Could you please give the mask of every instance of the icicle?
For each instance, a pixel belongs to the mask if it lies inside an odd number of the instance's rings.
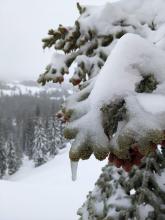
[[[77,178],[77,174],[78,162],[70,161],[71,163],[71,167],[72,177],[72,181],[76,181]]]
[[[158,150],[161,154],[162,152],[162,145],[158,144],[157,147]]]

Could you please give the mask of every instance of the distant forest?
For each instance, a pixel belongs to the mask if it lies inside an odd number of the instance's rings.
[[[63,126],[60,121],[56,118],[56,114],[60,107],[66,94],[57,94],[59,95],[58,99],[50,97],[50,94],[44,92],[34,95],[26,94],[12,95],[14,96],[4,95],[1,91],[0,102],[0,175],[1,179],[4,175],[10,175],[14,173],[18,170],[21,164],[24,154],[34,161],[35,166],[38,166],[44,163],[57,154],[61,148],[65,147],[65,141],[63,137]]]

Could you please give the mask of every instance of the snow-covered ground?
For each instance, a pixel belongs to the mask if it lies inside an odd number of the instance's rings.
[[[78,178],[76,182],[73,182],[71,179],[70,162],[68,156],[68,152],[69,148],[61,150],[61,153],[52,160],[44,165],[37,168],[33,168],[33,164],[26,159],[24,161],[23,165],[19,171],[8,179],[0,181],[0,220],[75,220],[79,218],[75,213],[85,200],[88,191],[93,189],[95,182],[99,176],[101,172],[101,168],[106,164],[106,161],[101,162],[96,160],[92,156],[90,160],[79,163],[78,172]]]
[[[0,92],[2,92],[4,96],[5,95],[12,96],[21,94],[25,95],[26,94],[33,95],[40,94],[42,92],[50,93],[58,91],[59,92],[60,92],[63,90],[59,87],[45,87],[37,85],[33,86],[31,86],[25,85],[18,81],[16,81],[9,83],[5,83],[6,89],[1,89],[0,87]]]
[[[38,84],[34,81],[22,81],[24,82],[19,81],[5,82],[0,81],[0,98],[2,94],[5,95],[9,96],[20,95],[20,94],[25,95],[32,95],[30,96],[38,95],[42,93],[46,93],[50,95],[54,94],[55,93],[59,94],[63,92],[64,93],[72,94],[73,92],[69,84],[61,85],[53,84],[47,84],[46,86],[42,86]],[[56,99],[61,97],[52,97],[53,100],[53,98]]]

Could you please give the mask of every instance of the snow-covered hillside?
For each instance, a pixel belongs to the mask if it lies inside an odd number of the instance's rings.
[[[73,93],[68,85],[64,84],[61,89],[61,85],[49,84],[46,86],[41,86],[34,81],[20,81],[4,82],[0,81],[0,97],[3,93],[3,95],[8,95],[10,96],[23,94],[23,95],[27,94],[28,95],[37,95],[41,93],[46,93],[51,95],[57,93],[58,95],[61,93],[65,94],[66,93],[71,94],[69,93]]]
[[[70,166],[70,162],[68,156],[68,148],[62,151],[57,157],[44,165],[38,168],[34,168],[32,163],[25,159],[22,167],[16,174],[12,176],[7,180],[0,180],[0,220],[74,220],[78,219],[76,212],[83,202],[89,190],[91,190],[100,173],[101,169],[106,162],[99,162],[92,158],[86,162],[79,163],[78,174],[78,178],[76,182],[72,182],[71,177]]]

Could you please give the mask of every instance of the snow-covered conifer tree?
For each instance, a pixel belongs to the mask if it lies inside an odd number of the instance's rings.
[[[107,165],[107,166],[103,168],[103,171],[100,177],[96,183],[93,191],[88,194],[86,202],[83,205],[78,211],[81,220],[85,220],[112,219],[112,220],[129,219],[143,220],[144,219],[149,220],[154,220],[158,219],[160,220],[165,218],[165,210],[164,206],[165,202],[164,179],[165,166],[164,153],[162,154],[158,149],[153,158],[153,153],[143,159],[139,168],[134,166],[131,172],[127,173],[122,169]]]
[[[3,141],[0,139],[0,178],[1,178],[5,175],[7,166],[6,165],[6,154],[5,145],[3,145],[1,144],[5,142],[1,142]]]
[[[131,212],[130,216],[136,216],[136,219],[162,219],[164,211],[164,196],[159,199],[159,195],[164,193],[164,165],[156,159],[158,155],[157,146],[159,144],[163,151],[165,136],[165,48],[165,0],[123,0],[113,3],[108,3],[103,6],[83,6],[77,5],[80,13],[80,16],[73,27],[64,27],[61,24],[57,30],[50,30],[48,38],[43,39],[44,44],[44,48],[53,46],[56,50],[51,62],[47,67],[45,72],[39,78],[39,82],[44,84],[49,81],[57,82],[61,83],[64,79],[64,74],[68,73],[69,69],[72,64],[76,65],[75,72],[70,80],[74,86],[78,85],[80,91],[70,97],[65,104],[59,116],[67,123],[67,127],[64,132],[65,136],[70,139],[74,139],[70,152],[70,161],[77,162],[81,159],[88,159],[93,153],[97,159],[102,160],[106,158],[109,153],[109,162],[117,167],[108,170],[111,179],[106,182],[111,185],[111,180],[116,182],[117,187],[112,186],[112,196],[110,192],[104,197],[104,191],[99,192],[103,195],[103,202],[109,201],[108,208],[105,205],[104,216],[111,216],[106,218],[93,216],[89,218],[85,217],[82,219],[129,219],[128,208],[139,203],[147,208],[147,216],[143,216],[139,218]],[[133,165],[141,167],[135,168],[140,175],[136,175],[139,179],[140,183],[137,188],[147,189],[146,187],[151,181],[151,177],[156,173],[162,181],[161,188],[157,187],[158,181],[156,178],[152,180],[154,186],[149,189],[149,199],[145,194],[144,190],[137,189],[134,198],[131,197],[129,192],[126,192],[127,201],[131,201],[129,207],[123,207],[125,195],[125,186],[120,184],[120,177],[126,179],[127,177],[124,171],[118,172],[119,166],[129,173]],[[123,200],[121,207],[115,208],[115,212],[121,208],[121,217],[113,215],[114,209],[109,209],[113,200],[113,197],[117,196],[118,190],[123,193],[120,198]],[[153,162],[143,166],[143,160]],[[160,207],[154,203],[154,201],[160,202]],[[148,173],[148,178],[143,178],[145,173]],[[112,173],[118,173],[118,178]],[[160,155],[164,160],[164,154]],[[130,174],[128,177],[132,182]],[[156,165],[159,169],[153,168]],[[90,210],[86,208],[86,213]],[[153,189],[155,194],[152,194]]]
[[[64,136],[64,130],[65,126],[63,122],[62,124],[62,121],[56,118],[55,120],[56,128],[56,132],[57,136],[56,141],[59,149],[65,148],[66,144],[66,140]]]
[[[48,146],[49,152],[49,156],[53,157],[58,153],[59,147],[58,138],[57,134],[58,135],[56,131],[57,128],[56,127],[57,125],[54,117],[50,117],[48,120],[47,135]]]
[[[47,133],[47,139],[48,143],[49,155],[50,157],[54,157],[58,152],[61,149],[65,147],[65,143],[66,141],[63,135],[64,127],[60,120],[56,117],[52,117],[54,116],[48,118]]]
[[[0,178],[1,178],[5,175],[7,166],[6,165],[6,154],[5,141],[3,137],[4,135],[2,131],[1,120],[0,121]]]
[[[11,175],[13,174],[18,170],[19,164],[18,165],[19,161],[17,155],[16,148],[13,138],[13,137],[14,136],[10,135],[7,141],[7,146],[6,144],[7,150],[7,162],[8,174]]]
[[[36,126],[35,127],[34,133],[33,150],[33,158],[36,167],[41,165],[47,162],[48,158],[49,154],[48,156],[49,149],[48,151],[48,145],[47,141],[46,132],[43,125],[43,123],[40,118]]]

